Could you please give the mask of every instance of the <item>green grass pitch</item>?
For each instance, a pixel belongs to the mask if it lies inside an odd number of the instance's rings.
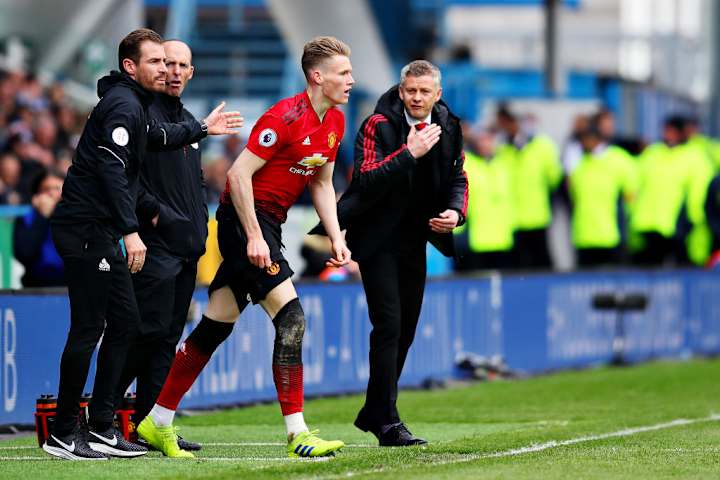
[[[430,440],[428,448],[376,448],[374,438],[355,429],[351,424],[362,401],[360,395],[307,401],[306,416],[310,428],[319,428],[324,438],[342,438],[348,445],[338,456],[321,461],[288,459],[284,445],[284,431],[278,405],[264,405],[178,419],[182,436],[206,444],[195,460],[168,460],[154,452],[141,459],[117,459],[92,464],[51,459],[36,446],[34,437],[0,442],[0,479],[161,479],[202,478],[206,479],[265,478],[397,478],[568,479],[701,479],[720,478],[720,418],[714,415],[720,412],[720,360],[696,360],[685,362],[660,362],[628,368],[567,372],[520,381],[501,381],[433,391],[402,391],[398,407],[413,432]]]

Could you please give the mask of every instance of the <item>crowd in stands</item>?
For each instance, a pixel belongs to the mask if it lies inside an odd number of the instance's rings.
[[[29,204],[31,199],[30,187],[34,177],[44,170],[49,170],[64,175],[71,163],[75,147],[82,129],[87,112],[79,112],[67,100],[62,86],[57,84],[45,89],[33,75],[20,72],[10,72],[0,71],[0,204],[9,205]]]

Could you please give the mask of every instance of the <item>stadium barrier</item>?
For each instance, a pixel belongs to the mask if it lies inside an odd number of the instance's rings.
[[[501,355],[511,368],[533,373],[605,363],[612,360],[616,313],[592,309],[592,296],[604,292],[645,293],[650,303],[645,311],[624,314],[625,358],[633,362],[657,358],[720,353],[720,275],[703,271],[647,272],[632,271],[616,273],[586,273],[458,278],[428,282],[419,328],[402,377],[403,386],[417,386],[429,378],[450,378],[457,374],[455,356],[464,351],[486,356]],[[68,300],[62,289],[47,292],[7,291],[0,294],[0,341],[2,364],[0,375],[0,424],[32,424],[36,397],[44,393],[57,393],[59,362],[69,322]],[[305,386],[308,396],[363,391],[368,377],[368,334],[367,307],[361,285],[354,284],[300,284],[298,290],[308,319],[303,354],[305,369]],[[275,399],[271,363],[274,329],[259,307],[248,308],[228,341],[221,346],[180,407],[195,408]],[[206,289],[197,290],[186,333],[198,322],[207,300]],[[86,388],[91,389],[93,372]]]

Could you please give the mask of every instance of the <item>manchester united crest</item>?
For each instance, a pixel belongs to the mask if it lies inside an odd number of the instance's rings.
[[[331,132],[328,136],[328,146],[331,150],[336,145],[337,139],[337,135],[335,132]]]
[[[273,276],[277,275],[280,271],[280,266],[277,262],[273,262],[270,266],[265,269],[266,271],[269,275]]]

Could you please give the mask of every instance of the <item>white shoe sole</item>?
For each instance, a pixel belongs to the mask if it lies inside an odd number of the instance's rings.
[[[105,461],[109,459],[106,457],[92,458],[86,457],[82,457],[74,454],[62,448],[49,446],[45,443],[42,448],[49,454],[62,459],[80,461]]]
[[[149,452],[145,451],[128,451],[114,448],[108,445],[100,443],[94,442],[89,442],[90,448],[97,452],[117,457],[130,458],[146,455]]]

